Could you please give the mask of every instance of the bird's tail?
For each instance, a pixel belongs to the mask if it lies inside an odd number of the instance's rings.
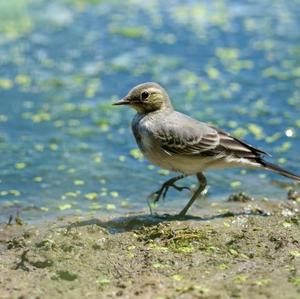
[[[300,176],[297,175],[280,167],[276,165],[265,161],[261,161],[261,163],[265,168],[273,171],[281,175],[297,181],[300,182]]]

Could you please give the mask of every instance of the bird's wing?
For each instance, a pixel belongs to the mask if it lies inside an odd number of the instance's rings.
[[[160,147],[171,155],[177,154],[186,155],[226,156],[230,155],[237,158],[241,158],[256,159],[267,153],[248,144],[234,137],[227,133],[210,126],[204,123],[197,121],[182,114],[177,113],[176,117],[169,118],[164,120],[159,128],[156,128],[155,133],[156,139],[160,141]]]

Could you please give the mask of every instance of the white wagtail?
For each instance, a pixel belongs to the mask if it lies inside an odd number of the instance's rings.
[[[148,160],[162,168],[180,173],[182,174],[170,179],[163,184],[159,190],[153,193],[157,202],[161,196],[165,197],[169,187],[173,187],[179,190],[184,189],[173,184],[178,180],[190,175],[196,175],[200,185],[188,203],[178,215],[183,217],[195,200],[206,187],[206,179],[202,172],[209,169],[237,167],[262,168],[274,171],[282,175],[300,182],[300,177],[278,166],[264,160],[264,157],[267,153],[244,142],[223,131],[205,123],[201,122],[174,110],[167,92],[157,83],[148,82],[136,86],[123,98],[113,105],[128,105],[135,109],[137,113],[132,121],[132,129],[138,145],[140,149]]]

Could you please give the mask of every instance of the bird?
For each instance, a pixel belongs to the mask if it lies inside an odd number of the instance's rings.
[[[270,170],[281,175],[300,182],[300,176],[293,173],[265,160],[265,156],[271,156],[266,152],[253,146],[244,141],[237,138],[230,134],[207,123],[202,122],[195,119],[174,109],[167,91],[157,83],[153,82],[147,82],[138,85],[131,89],[125,97],[118,101],[113,103],[113,105],[126,105],[136,110],[136,114],[132,120],[131,127],[138,146],[145,157],[153,164],[165,169],[179,174],[163,183],[161,187],[152,194],[156,203],[161,197],[165,197],[169,188],[172,187],[180,191],[186,188],[177,186],[175,182],[185,177],[194,175],[198,178],[199,185],[191,198],[177,216],[185,216],[191,206],[206,188],[207,180],[204,174],[205,170],[239,167],[253,168]]]

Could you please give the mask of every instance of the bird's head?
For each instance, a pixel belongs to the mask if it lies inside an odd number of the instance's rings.
[[[142,113],[142,114],[160,110],[168,109],[172,109],[172,106],[169,97],[167,93],[159,84],[151,82],[146,82],[148,83],[143,83],[136,86],[132,89],[129,92],[125,97],[118,101],[112,104],[115,105],[128,105],[135,109],[138,113]]]

